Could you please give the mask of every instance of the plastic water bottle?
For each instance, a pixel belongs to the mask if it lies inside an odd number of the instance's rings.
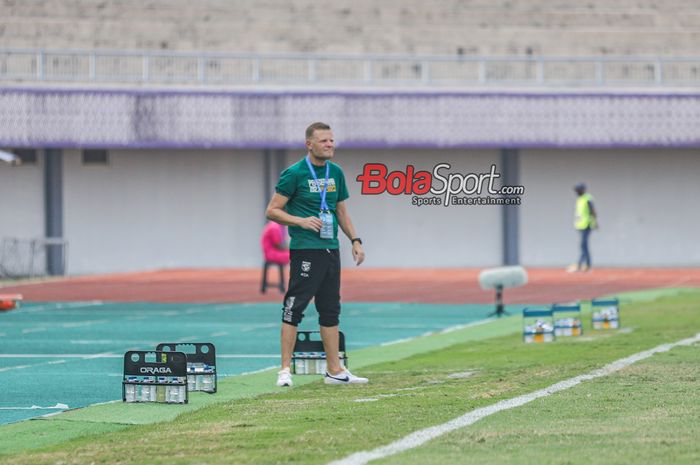
[[[136,385],[132,383],[137,378],[133,377],[127,377],[127,384],[125,384],[125,402],[135,402],[136,398]]]
[[[167,402],[172,403],[177,403],[180,401],[179,398],[179,391],[181,386],[174,385],[172,386],[167,386]]]
[[[150,400],[150,388],[151,386],[147,384],[141,384],[140,387],[140,401],[145,402],[149,402]]]
[[[202,391],[209,392],[213,392],[213,379],[211,374],[205,374],[207,375],[202,375]]]
[[[307,361],[302,358],[301,359],[302,353],[297,353],[295,358],[294,361],[295,368],[294,372],[297,374],[304,374],[305,372],[306,362]]]
[[[162,377],[158,377],[157,381],[158,385],[156,387],[155,385],[156,391],[156,401],[159,402],[166,402],[166,377],[160,376]]]
[[[202,378],[202,390],[206,392],[213,392],[214,388],[214,378],[213,380],[214,367],[204,364],[203,370],[205,374]]]

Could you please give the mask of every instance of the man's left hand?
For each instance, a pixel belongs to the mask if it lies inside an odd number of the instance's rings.
[[[364,261],[365,255],[362,246],[359,242],[354,242],[352,248],[352,254],[357,266],[358,266]]]

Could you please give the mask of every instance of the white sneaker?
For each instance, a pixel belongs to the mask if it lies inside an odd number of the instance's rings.
[[[285,368],[278,372],[278,376],[276,384],[279,387],[290,387],[293,385],[292,376],[289,368]]]
[[[361,384],[368,383],[368,378],[358,377],[352,374],[349,370],[345,369],[344,371],[336,375],[332,375],[326,371],[324,378],[324,384]]]

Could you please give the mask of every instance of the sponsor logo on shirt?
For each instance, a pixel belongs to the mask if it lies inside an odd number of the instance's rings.
[[[325,184],[325,178],[323,179],[318,179],[317,181],[312,179],[308,179],[309,188],[311,193],[319,193],[322,191]],[[328,183],[328,188],[327,192],[336,192],[336,184],[334,178],[329,178]]]

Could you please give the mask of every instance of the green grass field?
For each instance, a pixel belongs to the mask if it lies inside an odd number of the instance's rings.
[[[353,371],[370,378],[369,386],[325,386],[318,377],[296,377],[297,386],[289,390],[273,388],[274,374],[269,372],[222,381],[222,397],[208,396],[206,402],[194,398],[191,410],[166,421],[132,426],[115,421],[109,428],[99,421],[101,407],[105,415],[147,414],[161,407],[172,409],[177,406],[111,404],[58,415],[56,419],[25,422],[4,427],[5,443],[0,437],[0,449],[11,453],[0,456],[2,464],[267,464],[280,463],[319,464],[337,460],[355,452],[378,448],[417,430],[449,421],[471,410],[534,391],[600,367],[605,364],[664,343],[677,341],[700,332],[700,291],[626,304],[622,310],[623,330],[591,331],[589,316],[584,337],[563,339],[551,344],[522,344],[518,316],[445,334],[421,338],[401,344],[367,349],[351,358]],[[700,369],[700,347],[694,345],[655,355],[609,376],[593,380],[517,408],[500,412],[413,449],[372,463],[411,464],[511,463],[534,464],[695,464],[700,463]],[[79,421],[92,411],[94,420]]]

